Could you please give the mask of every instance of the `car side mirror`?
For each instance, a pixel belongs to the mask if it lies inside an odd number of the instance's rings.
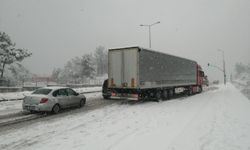
[[[79,94],[80,93],[76,93],[75,96],[78,96]]]

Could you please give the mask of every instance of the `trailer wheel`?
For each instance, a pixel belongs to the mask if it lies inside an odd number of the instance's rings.
[[[164,90],[162,94],[164,100],[167,100],[169,97],[168,91],[166,90]]]
[[[109,100],[110,98],[110,96],[104,96],[102,97],[106,100]]]
[[[170,89],[168,93],[169,93],[169,98],[170,98],[174,96],[174,89]]]
[[[158,102],[161,101],[162,97],[162,94],[160,90],[157,90],[155,96],[155,97]]]
[[[189,87],[187,92],[188,96],[191,96],[193,93],[192,87]]]

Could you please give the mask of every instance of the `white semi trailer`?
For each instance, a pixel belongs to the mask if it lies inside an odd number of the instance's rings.
[[[167,99],[175,94],[175,89],[179,88],[183,88],[189,95],[196,93],[202,92],[202,86],[203,82],[204,74],[201,67],[194,61],[187,59],[151,50],[139,47],[127,47],[125,48],[109,49],[108,56],[108,79],[105,86],[109,89],[104,90],[110,92],[103,97],[106,98],[119,98],[135,100],[156,99],[156,100],[163,99]]]

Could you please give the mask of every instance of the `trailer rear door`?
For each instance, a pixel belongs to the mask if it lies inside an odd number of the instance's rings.
[[[114,49],[109,51],[109,76],[110,86],[108,87],[117,88],[134,88],[137,86],[137,82],[138,62],[138,48],[128,48],[124,49],[120,49],[114,50]]]
[[[109,51],[108,56],[108,67],[109,71],[108,69],[109,83],[109,87],[120,87],[122,83],[122,60],[121,62],[122,58],[122,51]]]
[[[130,88],[135,88],[136,86],[137,81],[137,77],[138,63],[137,64],[138,49],[136,48],[132,49],[124,50],[123,53],[123,70],[124,68],[123,77],[123,86]]]

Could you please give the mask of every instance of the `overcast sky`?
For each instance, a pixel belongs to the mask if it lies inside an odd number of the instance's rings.
[[[107,48],[112,48],[130,46],[137,46],[148,47],[148,31],[146,27],[138,26],[141,24],[150,24],[158,21],[162,22],[152,27],[152,49],[179,56],[195,60],[200,64],[208,75],[210,79],[222,79],[221,73],[217,69],[207,67],[208,62],[222,67],[222,54],[216,50],[220,49],[225,51],[227,73],[231,73],[236,62],[250,63],[250,0],[144,0],[0,0],[0,31],[3,31],[10,35],[19,48],[26,48],[34,54],[23,62],[28,69],[34,73],[48,75],[56,67],[63,67],[66,62],[72,58],[87,53],[93,52],[97,46],[101,45]]]

